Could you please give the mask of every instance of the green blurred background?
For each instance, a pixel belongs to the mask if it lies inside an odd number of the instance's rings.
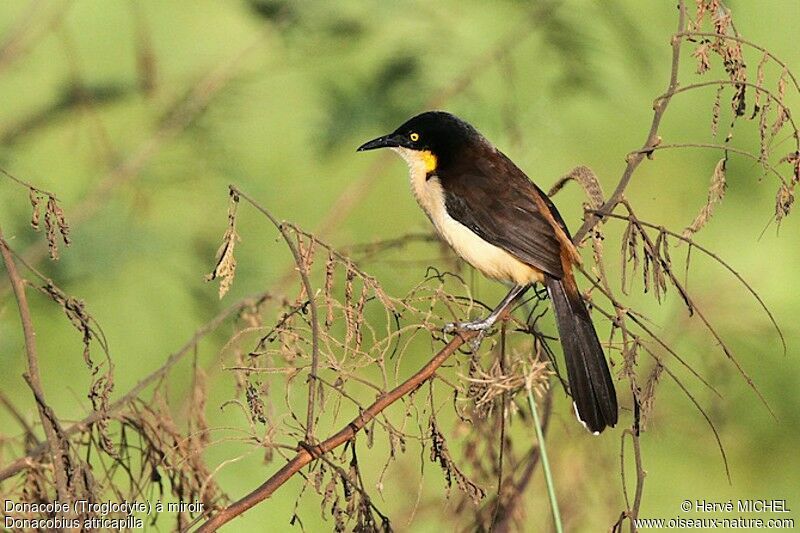
[[[578,163],[592,167],[608,193],[622,172],[625,154],[642,145],[651,121],[653,99],[666,88],[676,12],[673,1],[456,2],[239,2],[80,1],[70,2],[0,2],[0,38],[16,47],[0,58],[0,166],[12,173],[58,195],[73,226],[73,244],[57,263],[41,260],[38,266],[71,294],[82,298],[107,335],[116,367],[116,392],[123,392],[162,362],[225,304],[202,276],[210,271],[225,222],[228,183],[235,183],[275,212],[341,246],[428,230],[428,223],[409,195],[405,166],[400,160],[353,152],[356,146],[432,106],[453,112],[472,122],[545,189]],[[777,182],[752,161],[734,156],[729,163],[727,196],[697,240],[727,260],[759,292],[783,328],[789,348],[786,357],[765,314],[728,273],[696,255],[688,286],[777,414],[773,419],[696,320],[688,318],[673,294],[660,308],[636,283],[629,303],[653,318],[661,332],[723,395],[721,399],[687,378],[692,393],[716,423],[730,463],[731,485],[709,428],[679,388],[667,379],[660,383],[654,415],[642,440],[647,475],[641,517],[688,516],[677,507],[683,499],[781,498],[800,509],[798,346],[800,226],[793,214],[777,229],[772,220]],[[558,390],[550,457],[570,530],[606,530],[624,507],[619,478],[619,428],[592,439],[581,431]],[[701,208],[719,151],[661,151],[637,171],[628,193],[643,219],[681,231]],[[32,298],[46,392],[62,418],[82,417],[89,378],[82,359],[80,339],[58,308],[38,296]],[[455,528],[443,514],[443,482],[435,465],[427,464],[420,511],[409,525],[419,474],[418,452],[412,448],[391,468],[394,476],[407,482],[377,503],[399,530],[432,531]],[[800,71],[798,0],[729,1],[738,31]],[[272,287],[292,262],[270,226],[243,208],[237,279],[227,300]],[[710,137],[714,88],[676,97],[660,130],[665,143],[722,141],[731,118],[724,92],[719,140]],[[0,313],[0,370],[3,391],[34,419],[34,406],[23,380],[22,340],[15,307],[4,281]],[[393,294],[404,294],[438,261],[436,245],[418,246],[364,266]],[[41,245],[42,236],[30,230],[27,193],[7,180],[0,180],[0,225],[17,252]],[[288,529],[300,483],[294,480],[233,527]],[[234,499],[259,485],[277,466],[263,464],[257,454],[223,469],[217,479]],[[550,525],[539,472],[526,495],[527,531],[544,531]],[[582,194],[572,185],[554,199],[571,228],[580,225]],[[332,521],[321,522],[318,497],[303,497],[298,513],[308,531],[333,529]],[[738,121],[732,145],[758,153],[758,122]],[[224,420],[218,408],[233,388],[223,377],[208,406],[212,425]],[[472,276],[473,293],[488,301],[501,297],[501,287]],[[615,287],[619,228],[611,223],[606,247]],[[241,452],[241,446],[222,443],[207,452],[212,465]],[[219,333],[202,346],[201,357],[212,361],[229,332]],[[793,149],[786,129],[775,139],[775,160]],[[178,400],[190,384],[178,372],[169,391]],[[686,46],[682,74],[688,84],[696,66]],[[407,355],[410,369],[430,355],[422,348]],[[4,434],[16,434],[13,420],[0,411]],[[789,86],[786,102],[800,110],[800,96]],[[774,88],[779,72],[772,68],[764,81]],[[723,72],[715,56],[709,80]],[[746,60],[752,71],[761,56],[750,54]]]

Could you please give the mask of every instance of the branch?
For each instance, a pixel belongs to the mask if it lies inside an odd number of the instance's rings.
[[[788,185],[784,177],[767,161],[762,158],[744,150],[722,144],[710,143],[672,143],[670,144],[662,144],[650,147],[633,152],[633,154],[651,154],[657,150],[695,148],[704,149],[719,150],[736,154],[750,159],[762,165],[765,170],[776,176],[782,184]],[[603,217],[608,216],[608,212],[604,212]]]
[[[637,218],[637,223],[642,226],[655,230],[679,240],[687,244],[691,248],[696,249],[710,258],[725,269],[735,277],[746,290],[750,293],[767,316],[776,332],[782,345],[784,356],[788,354],[788,348],[784,334],[777,321],[769,308],[757,291],[729,264],[718,255],[699,244],[694,240],[672,231],[664,227]],[[617,220],[630,221],[629,216],[620,215],[612,213],[603,215]],[[588,277],[588,272],[583,273]]]
[[[672,96],[685,92],[707,87],[728,86],[740,86],[749,87],[756,91],[765,95],[777,105],[787,111],[787,119],[792,126],[794,131],[798,130],[796,125],[787,105],[777,96],[770,90],[758,84],[744,81],[722,80],[712,80],[714,81],[699,82],[683,86],[673,91]],[[800,139],[796,139],[796,145],[800,143]],[[657,100],[663,98],[664,95],[657,97]]]
[[[471,339],[476,332],[464,332],[454,338],[421,369],[399,386],[380,398],[344,428],[312,449],[318,454],[325,453],[347,442],[373,418],[387,407],[408,393],[416,389],[432,376],[438,367],[467,340]],[[259,487],[206,521],[198,531],[214,531],[220,527],[272,495],[282,485],[314,459],[311,453],[301,446],[295,457]],[[672,93],[678,86],[678,71],[682,39],[673,36],[673,56],[669,87],[664,98],[655,104],[655,113],[645,148],[658,145],[658,128]],[[633,173],[644,158],[644,153],[634,153],[628,159],[628,165],[613,195],[602,207],[600,211],[610,213],[618,203]],[[579,242],[587,232],[601,220],[602,216],[594,215],[586,221],[575,236],[574,242]],[[686,14],[683,0],[679,4],[679,17],[678,32],[684,31]],[[508,314],[508,307],[504,311],[504,316]]]
[[[56,429],[56,420],[51,408],[46,404],[40,376],[36,343],[36,336],[25,291],[25,282],[20,276],[15,264],[12,253],[0,228],[0,250],[17,303],[23,331],[28,370],[25,377],[34,394],[41,422],[44,429],[53,466],[58,497],[61,502],[66,503],[71,501],[67,464],[65,457],[66,451],[62,436]]]
[[[789,76],[798,92],[800,92],[800,84],[785,62],[784,62],[765,48],[758,45],[737,35],[728,35],[709,32],[687,31],[677,33],[675,37],[687,38],[691,41],[693,37],[711,37],[719,39],[734,41],[751,47],[762,52],[785,70]]]
[[[192,338],[188,341],[176,352],[170,355],[162,366],[141,380],[121,398],[112,403],[104,413],[98,412],[93,412],[81,420],[70,426],[62,431],[65,437],[84,430],[91,425],[117,411],[132,401],[138,398],[142,391],[166,375],[187,353],[191,353],[200,340],[212,332],[231,315],[245,308],[255,304],[270,296],[266,293],[262,293],[245,298],[217,314],[213,319],[196,331]],[[0,481],[7,479],[32,465],[34,460],[50,449],[50,442],[45,442],[34,448],[25,456],[18,459],[0,471]]]
[[[0,167],[0,173],[19,185],[20,185],[32,191],[38,192],[40,194],[58,200],[58,197],[54,194],[48,191],[39,188],[35,186],[28,182],[16,177],[4,169]]]
[[[646,472],[643,467],[640,445],[640,436],[637,430],[631,428],[627,428],[623,430],[621,437],[620,466],[622,483],[627,509],[620,518],[618,524],[620,528],[615,528],[615,532],[621,530],[621,522],[625,518],[629,519],[632,533],[637,532],[636,521],[638,518],[642,497]],[[629,503],[625,474],[625,437],[630,435],[633,445],[634,455],[636,470],[636,483],[633,506]]]
[[[578,244],[588,233],[607,213],[611,213],[622,198],[625,190],[634,172],[644,159],[646,154],[650,153],[661,142],[658,132],[663,115],[678,87],[678,80],[681,48],[683,41],[682,35],[686,27],[686,9],[684,0],[680,0],[678,7],[679,12],[677,33],[672,36],[672,60],[669,84],[666,93],[654,103],[654,114],[649,133],[642,149],[629,155],[627,159],[627,165],[612,195],[600,209],[600,214],[595,214],[588,218],[576,233],[573,240]]]
[[[309,446],[305,443],[301,443],[295,456],[265,482],[249,494],[238,500],[209,519],[198,529],[198,533],[215,531],[220,527],[271,496],[274,492],[314,459],[348,442],[375,417],[395,402],[417,389],[433,376],[438,368],[462,345],[478,334],[473,331],[463,331],[456,336],[419,370],[400,385],[383,395],[338,432],[316,446]],[[503,310],[502,319],[507,317],[511,308],[511,304]]]
[[[308,274],[308,267],[292,240],[285,223],[279,221],[265,208],[246,194],[242,192],[231,184],[229,188],[232,194],[245,200],[261,213],[265,215],[280,232],[292,254],[304,288],[307,295],[311,314],[312,344],[311,366],[308,378],[308,400],[307,409],[306,440],[309,444],[313,441],[314,415],[316,400],[316,384],[319,364],[319,332],[318,311],[315,298]]]

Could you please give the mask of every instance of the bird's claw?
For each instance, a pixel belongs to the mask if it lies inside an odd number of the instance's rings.
[[[463,331],[477,332],[478,334],[469,341],[470,346],[474,352],[478,351],[484,337],[493,324],[492,322],[485,320],[480,320],[478,321],[460,323],[449,323],[444,326],[443,332],[447,334],[451,334]]]
[[[447,323],[442,330],[446,333],[454,333],[458,331],[477,331],[482,332],[488,330],[494,324],[486,320],[478,320],[480,321]]]
[[[443,328],[443,332],[446,334],[450,334],[454,333],[460,329],[460,324],[458,323],[447,323]]]
[[[473,353],[477,353],[484,338],[487,331],[487,329],[478,330],[478,334],[474,338],[470,340],[470,346],[473,352]]]

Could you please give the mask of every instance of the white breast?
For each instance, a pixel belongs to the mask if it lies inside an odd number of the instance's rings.
[[[522,285],[543,281],[542,272],[520,261],[504,250],[486,241],[448,214],[445,207],[444,194],[439,178],[434,175],[428,177],[424,162],[417,152],[403,148],[393,148],[408,164],[412,191],[418,203],[433,224],[438,234],[455,250],[457,254],[475,268],[490,278]]]

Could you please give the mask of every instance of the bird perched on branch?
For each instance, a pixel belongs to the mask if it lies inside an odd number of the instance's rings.
[[[580,263],[580,258],[562,218],[549,198],[516,165],[469,124],[449,113],[434,110],[412,117],[393,132],[363,144],[357,151],[391,148],[408,163],[413,194],[441,237],[467,262],[486,276],[512,285],[510,292],[485,319],[449,325],[445,328],[449,332],[460,330],[478,331],[480,336],[494,324],[507,306],[519,298],[535,283],[544,283],[553,305],[567,369],[569,385],[577,417],[595,435],[618,421],[618,410],[615,390],[602,348],[573,274],[573,266]]]

